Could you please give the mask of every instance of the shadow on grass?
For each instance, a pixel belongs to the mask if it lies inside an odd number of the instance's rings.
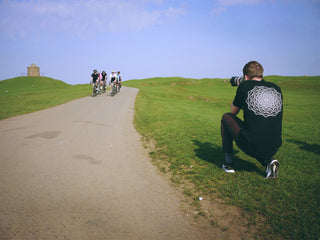
[[[224,161],[224,154],[222,150],[222,147],[220,146],[215,145],[209,142],[205,142],[203,143],[197,140],[192,140],[192,142],[199,148],[195,149],[196,156],[203,160],[216,165],[217,167],[221,168],[222,165]],[[235,171],[239,171],[256,172],[261,175],[264,175],[264,172],[260,169],[254,164],[250,162],[241,159],[234,155],[239,152],[235,150],[234,149],[234,154],[233,159]]]
[[[320,145],[318,144],[309,144],[305,142],[300,141],[291,139],[285,141],[299,145],[301,150],[302,150],[314,153],[318,155],[320,155]]]

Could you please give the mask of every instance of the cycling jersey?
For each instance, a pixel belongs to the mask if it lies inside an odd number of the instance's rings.
[[[100,75],[96,73],[92,73],[92,75],[91,75],[93,83],[95,83],[97,80],[99,76]]]
[[[107,73],[103,73],[101,74],[102,76],[102,81],[105,81],[107,76]]]
[[[113,73],[110,77],[110,83],[113,83],[115,80],[117,83],[117,76],[114,74]]]

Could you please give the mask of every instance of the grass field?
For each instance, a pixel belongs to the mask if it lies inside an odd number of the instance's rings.
[[[0,111],[0,119],[6,118],[18,115],[29,113],[64,103],[72,100],[78,98],[90,95],[92,89],[87,85],[70,85],[58,80],[55,80],[51,78],[43,77],[18,77],[16,78],[0,81],[0,102],[1,106]]]
[[[184,187],[184,194],[196,198],[200,194],[206,198],[218,196],[226,202],[240,207],[249,219],[251,226],[262,230],[256,239],[312,239],[319,240],[320,234],[319,182],[320,178],[320,114],[316,107],[320,100],[320,77],[288,77],[270,76],[265,79],[277,83],[282,89],[284,98],[283,144],[276,156],[280,163],[279,180],[267,180],[263,178],[264,169],[253,159],[244,154],[236,148],[235,162],[236,174],[227,174],[220,169],[224,158],[221,147],[220,126],[220,121],[222,114],[230,110],[230,104],[237,89],[221,79],[211,79],[157,78],[126,81],[124,85],[140,88],[136,101],[134,122],[137,129],[146,141],[155,142],[155,147],[150,154],[160,170],[172,176],[172,180]],[[0,119],[27,113],[50,107],[78,98],[91,95],[91,88],[87,85],[78,85],[72,86],[57,80],[41,77],[19,77],[0,82]],[[199,215],[204,216],[204,212],[199,211]]]
[[[320,77],[291,77],[269,76],[264,79],[277,83],[282,88],[284,99],[283,144],[276,156],[280,163],[279,180],[264,180],[264,168],[254,159],[247,156],[236,148],[235,161],[236,174],[227,174],[220,169],[224,158],[221,147],[220,122],[223,113],[230,111],[230,105],[237,89],[221,79],[209,79],[157,78],[126,81],[123,85],[140,88],[136,103],[135,126],[144,137],[145,141],[152,139],[156,142],[155,150],[150,153],[160,170],[172,174],[172,180],[185,186],[184,193],[195,198],[200,195],[205,196],[218,196],[230,204],[238,205],[245,213],[250,215],[250,225],[261,229],[257,239],[320,239],[320,193],[319,189],[320,171],[320,114],[316,107],[320,100]],[[192,182],[191,188],[186,182]]]

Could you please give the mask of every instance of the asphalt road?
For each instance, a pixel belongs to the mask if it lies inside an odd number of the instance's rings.
[[[0,124],[0,239],[150,239],[216,239],[192,224],[193,219],[180,210],[181,197],[166,178],[158,173],[157,169],[152,165],[148,156],[148,150],[142,146],[139,135],[133,127],[134,103],[138,90],[124,87],[120,93],[114,97],[103,95],[94,98],[87,97],[48,109],[33,113],[1,120]]]

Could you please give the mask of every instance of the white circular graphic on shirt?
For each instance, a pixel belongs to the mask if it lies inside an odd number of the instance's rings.
[[[255,86],[253,89],[248,92],[248,96],[246,102],[248,105],[248,109],[253,111],[256,115],[261,115],[265,117],[265,118],[273,116],[276,116],[282,109],[282,103],[281,94],[273,88],[269,88],[264,86]]]

